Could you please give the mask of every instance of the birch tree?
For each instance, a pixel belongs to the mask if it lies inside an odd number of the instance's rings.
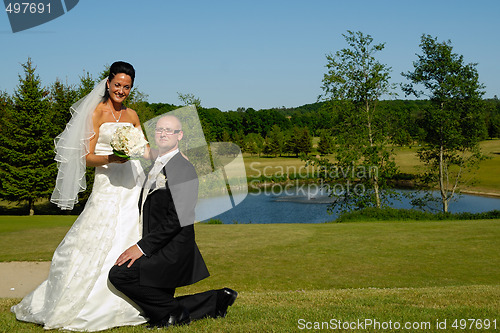
[[[482,111],[483,107],[482,97],[484,86],[479,82],[479,78],[475,63],[466,64],[462,55],[453,52],[451,41],[438,42],[436,38],[429,35],[422,35],[420,46],[423,52],[413,64],[414,68],[413,72],[401,73],[411,82],[402,86],[404,91],[417,97],[426,96],[431,102],[429,107],[425,108],[421,121],[421,125],[425,132],[423,139],[424,146],[419,151],[419,157],[429,168],[425,178],[429,184],[438,184],[441,202],[443,212],[447,212],[451,201],[464,183],[471,178],[471,172],[477,168],[479,162],[483,157],[479,148],[479,142],[485,135],[486,129]]]
[[[388,203],[382,190],[386,187],[387,180],[397,171],[388,144],[387,126],[383,113],[377,107],[377,103],[382,96],[391,93],[393,86],[389,83],[391,68],[377,60],[376,54],[384,49],[384,44],[373,44],[373,38],[360,32],[349,31],[343,35],[348,46],[332,54],[326,55],[328,72],[324,75],[322,88],[324,92],[320,98],[331,102],[332,112],[336,112],[336,126],[335,130],[337,147],[334,154],[336,162],[331,162],[326,159],[310,159],[314,163],[320,165],[326,182],[350,182],[362,185],[363,191],[352,192],[347,190],[343,192],[343,200],[335,202],[343,205],[343,210],[373,206],[379,208]],[[342,179],[336,179],[340,173]]]

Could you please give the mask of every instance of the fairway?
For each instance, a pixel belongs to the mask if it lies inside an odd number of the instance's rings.
[[[454,331],[450,326],[453,320],[468,317],[496,320],[500,325],[500,241],[500,220],[480,220],[476,221],[390,222],[363,222],[316,224],[218,225],[196,224],[197,240],[212,276],[192,286],[178,289],[180,294],[227,286],[239,291],[240,296],[224,321],[204,320],[183,328],[176,328],[173,332],[281,332],[300,331],[299,319],[303,325],[317,321],[352,321],[372,318],[381,321],[420,322],[434,325],[428,331]],[[26,217],[13,218],[4,215],[0,220],[0,251],[3,260],[50,260],[50,255],[71,224],[72,217],[65,217],[60,220],[48,216],[34,224]],[[16,331],[37,332],[43,330],[33,325],[16,322],[7,309],[18,300],[4,299],[1,304],[0,327],[10,327]],[[115,329],[109,332],[146,332],[143,327]],[[435,326],[438,319],[447,319],[448,330],[437,330]],[[36,234],[43,235],[40,241],[36,242]]]
[[[496,285],[500,279],[500,220],[478,220],[472,221],[386,222],[330,223],[322,224],[250,224],[222,225],[196,224],[197,241],[212,274],[210,278],[195,285],[202,289],[230,282],[237,289],[257,292],[297,290],[302,289],[319,290],[337,288],[396,288],[474,285]],[[50,260],[53,252],[66,233],[75,217],[34,217],[41,220],[36,224],[31,221],[32,217],[14,217],[2,216],[0,220],[0,261],[31,261]]]

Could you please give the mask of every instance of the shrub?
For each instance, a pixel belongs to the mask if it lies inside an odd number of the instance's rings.
[[[202,222],[200,223],[209,224],[223,224],[223,222],[221,220],[217,219],[210,219],[210,220]]]
[[[467,212],[463,213],[442,213],[444,212],[435,213],[412,209],[405,209],[385,208],[379,209],[371,207],[365,209],[348,212],[341,214],[334,222],[370,221],[399,221],[446,220],[467,220],[490,219],[500,219],[500,210],[495,210],[479,213],[471,213]]]

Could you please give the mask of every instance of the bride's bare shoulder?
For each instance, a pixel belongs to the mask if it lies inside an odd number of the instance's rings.
[[[132,116],[137,116],[137,112],[134,110],[128,107],[125,109],[128,114]]]
[[[107,104],[105,103],[100,102],[96,107],[94,111],[94,114],[100,114],[102,115],[107,106]]]
[[[102,121],[103,120],[106,108],[106,104],[102,103],[99,103],[95,109],[93,113],[93,120],[94,124],[100,124]]]
[[[127,117],[132,124],[137,127],[138,126],[140,126],[140,121],[138,115],[136,111],[130,108],[126,108],[127,116]]]

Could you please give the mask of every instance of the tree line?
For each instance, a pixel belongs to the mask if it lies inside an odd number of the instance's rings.
[[[216,108],[205,108],[199,104],[198,111],[207,142],[232,142],[238,144],[242,151],[254,155],[272,157],[285,155],[296,156],[302,153],[308,154],[313,152],[324,155],[333,153],[334,142],[339,133],[338,125],[341,121],[340,109],[343,107],[340,101],[321,101],[314,103],[292,108],[277,108],[256,110],[252,108],[239,108],[235,111],[222,111]],[[390,128],[388,132],[391,143],[398,146],[408,146],[415,145],[422,141],[425,131],[422,124],[424,117],[423,111],[431,106],[431,102],[427,100],[399,100],[380,100],[377,106]],[[500,137],[500,99],[496,98],[483,100],[484,105],[481,110],[484,120],[485,131],[481,133],[481,140]],[[141,102],[142,108],[148,111],[149,117],[159,115],[180,107],[174,104]],[[319,144],[313,148],[312,137],[319,137]]]

